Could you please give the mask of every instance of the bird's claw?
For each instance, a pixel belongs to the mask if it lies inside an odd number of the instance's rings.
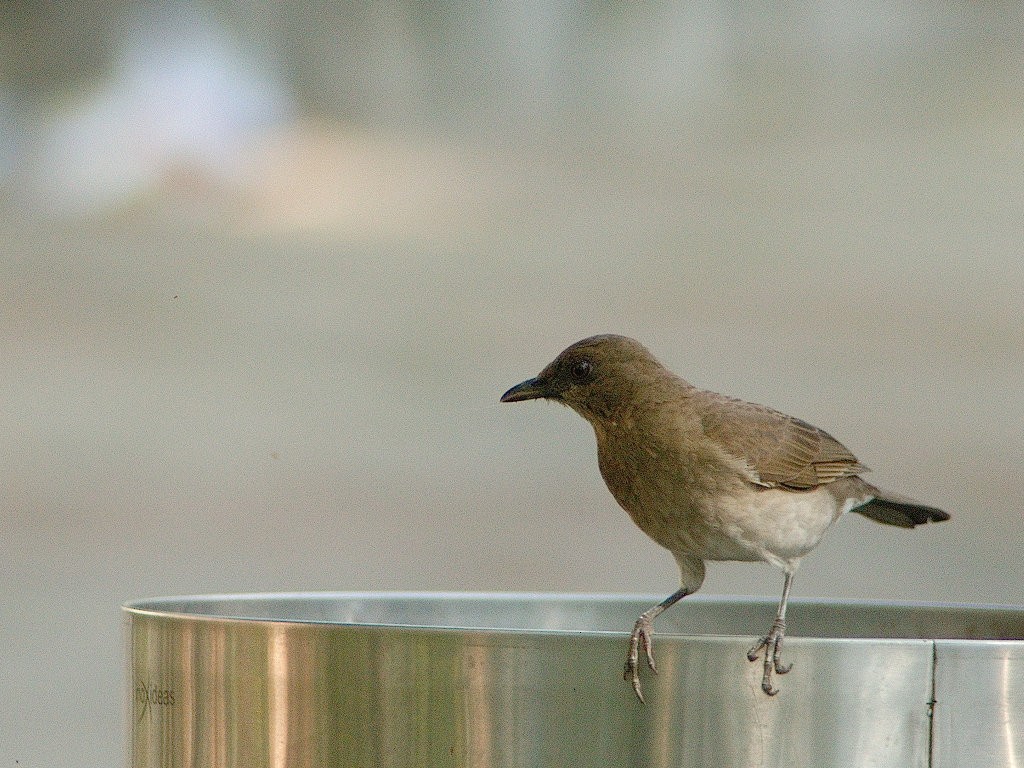
[[[758,641],[747,653],[748,660],[752,662],[757,661],[762,649],[764,649],[764,669],[761,686],[763,691],[770,696],[776,695],[780,691],[772,685],[772,671],[780,675],[790,672],[793,664],[783,665],[781,659],[783,640],[785,633],[785,621],[776,619],[767,635],[761,637]]]
[[[636,622],[630,638],[630,646],[624,670],[624,679],[630,682],[637,697],[641,703],[646,703],[641,688],[639,676],[639,652],[642,645],[647,663],[652,672],[656,674],[657,670],[653,654],[652,623],[650,619],[642,615]]]

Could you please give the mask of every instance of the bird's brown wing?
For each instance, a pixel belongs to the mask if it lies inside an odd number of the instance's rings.
[[[701,394],[706,398],[706,410],[702,420],[705,433],[719,444],[724,451],[750,468],[753,482],[764,487],[782,487],[797,490],[804,490],[868,471],[845,446],[827,433],[803,421],[766,407],[709,392]]]

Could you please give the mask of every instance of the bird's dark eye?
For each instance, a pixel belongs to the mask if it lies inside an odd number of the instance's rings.
[[[592,363],[586,359],[582,359],[573,364],[571,371],[573,377],[576,381],[581,382],[588,380],[591,376],[593,368]]]

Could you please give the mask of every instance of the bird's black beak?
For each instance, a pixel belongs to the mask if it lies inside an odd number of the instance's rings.
[[[532,378],[514,386],[507,391],[501,396],[500,401],[504,403],[513,402],[550,397],[551,393],[544,382],[538,378]]]

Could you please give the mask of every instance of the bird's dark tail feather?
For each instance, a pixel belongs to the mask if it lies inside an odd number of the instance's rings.
[[[929,522],[941,522],[949,519],[950,515],[944,511],[937,508],[924,505],[902,496],[877,489],[877,494],[874,499],[852,510],[859,514],[881,523],[907,528],[911,528]]]

